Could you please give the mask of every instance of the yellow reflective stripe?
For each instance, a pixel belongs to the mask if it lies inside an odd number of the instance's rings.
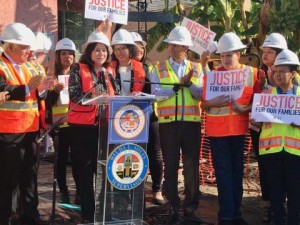
[[[169,76],[167,69],[167,65],[166,62],[161,62],[160,64],[159,62],[158,69],[158,70],[160,78],[165,78]]]
[[[27,69],[28,71],[29,69],[30,74],[34,76],[39,75],[39,73],[34,69],[33,68],[29,62],[25,62],[24,64]]]
[[[295,149],[300,150],[300,140],[298,139],[293,138],[289,137],[285,137],[285,146],[287,146],[287,147]]]
[[[4,111],[9,110],[17,111],[32,110],[37,110],[38,108],[38,103],[36,102],[17,102],[7,101],[1,105],[0,106],[0,110]]]
[[[2,59],[0,56],[0,65],[4,71],[7,77],[7,80],[11,80],[10,81],[14,80],[14,76],[13,75],[9,69],[6,64]]]
[[[230,110],[229,107],[223,107],[219,108],[209,108],[208,110],[208,114],[217,115],[229,115]]]
[[[264,148],[268,149],[273,147],[277,147],[282,145],[282,137],[278,136],[280,137],[265,138],[261,138],[259,142],[259,144],[260,148]]]
[[[43,72],[45,71],[42,65],[38,63],[34,62],[32,62],[32,64],[38,72],[40,75],[46,76],[47,75]]]
[[[187,107],[181,108],[183,107],[178,108],[177,114],[178,113],[183,113],[184,111],[184,115],[192,115],[199,116],[200,114],[200,112],[199,107],[193,106],[189,106],[191,107]],[[159,108],[158,110],[159,116],[165,117],[166,116],[174,116],[175,114],[175,107],[167,107],[165,108]]]
[[[248,66],[246,66],[246,68],[248,72],[249,76],[248,74],[247,79],[245,83],[245,86],[252,87],[253,87],[254,83],[254,79],[253,72],[254,72],[252,67]]]

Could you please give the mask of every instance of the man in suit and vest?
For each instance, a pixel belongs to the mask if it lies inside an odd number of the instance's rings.
[[[189,46],[193,45],[189,31],[184,27],[180,26],[174,28],[169,35],[164,41],[168,43],[168,51],[170,54],[170,58],[163,62],[158,63],[153,70],[152,78],[154,82],[162,84],[152,85],[152,94],[169,97],[165,100],[158,102],[157,107],[159,126],[160,138],[165,168],[164,174],[165,182],[165,191],[166,197],[170,204],[171,211],[171,220],[176,220],[178,216],[178,212],[180,205],[180,199],[178,195],[178,172],[180,156],[180,149],[182,153],[183,166],[185,183],[185,197],[183,205],[184,209],[184,216],[196,219],[198,217],[195,213],[197,209],[199,200],[199,163],[200,141],[200,116],[199,99],[201,95],[202,85],[202,69],[201,64],[189,61],[186,57]],[[174,83],[178,84],[173,86]]]
[[[209,138],[216,178],[218,191],[219,209],[218,215],[219,225],[235,225],[246,224],[242,217],[240,208],[243,192],[243,163],[245,135],[248,133],[249,115],[251,108],[251,103],[254,91],[260,92],[260,84],[257,77],[258,69],[238,63],[241,55],[240,50],[247,47],[242,43],[240,39],[236,34],[230,32],[224,34],[220,39],[218,43],[218,49],[216,53],[220,54],[221,62],[222,65],[213,71],[228,71],[242,69],[246,69],[247,73],[244,79],[244,86],[240,97],[235,100],[231,100],[231,96],[227,95],[223,95],[207,100],[206,92],[207,86],[207,75],[204,76],[203,101],[201,104],[202,109],[206,111],[207,115],[206,120],[206,134]]]
[[[37,146],[36,139],[38,135],[40,127],[39,122],[38,99],[46,96],[48,90],[52,84],[52,78],[44,78],[40,75],[32,74],[31,67],[24,64],[28,59],[32,42],[34,42],[34,35],[30,29],[23,24],[19,23],[14,23],[6,26],[0,39],[4,42],[3,47],[4,51],[0,57],[0,91],[8,91],[10,97],[0,107],[0,179],[1,183],[0,188],[0,225],[11,225],[11,219],[16,213],[18,205],[18,194],[20,197],[20,224],[24,225],[28,224],[33,225],[38,224],[39,217],[39,213],[37,209],[38,204],[37,187],[37,156],[36,152]]]

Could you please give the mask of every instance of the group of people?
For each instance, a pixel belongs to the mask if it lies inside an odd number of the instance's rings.
[[[261,48],[264,70],[241,64],[239,60],[243,49],[247,48],[238,36],[232,32],[226,33],[218,41],[216,54],[220,54],[221,65],[213,70],[222,71],[245,69],[248,73],[241,96],[234,100],[231,96],[223,95],[209,100],[206,96],[209,52],[203,52],[201,63],[190,61],[187,57],[189,49],[193,44],[191,36],[187,28],[180,26],[175,27],[164,41],[168,44],[168,59],[153,65],[147,64],[145,54],[146,43],[138,33],[119,28],[111,37],[102,31],[94,31],[83,46],[83,53],[78,63],[75,62],[76,46],[68,37],[61,40],[56,45],[55,69],[53,74],[44,76],[34,63],[30,63],[29,55],[33,48],[32,31],[23,24],[15,23],[5,27],[2,38],[4,52],[0,58],[0,179],[3,183],[0,187],[0,225],[9,225],[11,218],[19,211],[21,224],[38,224],[39,219],[37,189],[37,139],[41,125],[41,111],[46,110],[46,123],[50,125],[60,122],[52,134],[58,145],[58,184],[63,202],[70,202],[66,180],[66,161],[71,151],[72,169],[76,187],[75,203],[81,205],[81,217],[84,222],[94,222],[95,203],[94,190],[94,177],[96,173],[98,155],[106,151],[105,146],[98,147],[99,127],[108,125],[103,119],[107,113],[107,108],[93,105],[82,105],[79,100],[92,98],[99,95],[133,95],[137,92],[145,92],[160,96],[165,96],[165,100],[157,102],[150,119],[149,140],[147,151],[152,179],[153,202],[158,205],[167,203],[162,194],[162,181],[164,175],[164,195],[170,207],[170,224],[178,222],[179,208],[183,208],[184,217],[194,221],[201,220],[197,212],[199,201],[199,168],[201,125],[200,109],[206,111],[206,128],[205,133],[209,138],[218,191],[219,209],[218,215],[219,225],[246,225],[240,209],[243,193],[243,152],[246,135],[249,131],[249,122],[253,146],[258,158],[263,199],[266,210],[266,222],[272,216],[275,225],[299,225],[300,195],[299,159],[300,124],[257,123],[254,118],[250,121],[249,117],[254,93],[284,94],[299,95],[300,90],[296,81],[297,69],[300,64],[297,55],[288,49],[284,37],[276,33],[269,34]],[[69,75],[68,88],[69,104],[62,104],[58,99],[65,86],[58,81],[59,75]],[[178,172],[181,155],[183,164],[185,196],[182,204],[178,192]],[[71,108],[69,115],[63,121],[61,117]],[[287,201],[287,215],[284,205]],[[155,83],[150,86],[147,81]]]

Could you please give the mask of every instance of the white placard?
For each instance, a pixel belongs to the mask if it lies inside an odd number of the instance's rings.
[[[58,101],[58,103],[56,104],[61,105],[65,105],[69,104],[69,96],[68,89],[69,75],[58,75],[58,82],[63,84],[64,86],[63,90],[60,93]]]
[[[241,95],[243,91],[245,84],[246,80],[247,80],[249,75],[249,71],[246,69],[238,69],[240,70],[220,71],[211,71],[207,72],[206,98],[206,100],[209,100],[219,96],[225,95],[229,95],[234,99],[238,99]]]
[[[252,107],[251,117],[257,122],[269,122],[289,124],[293,122],[296,124],[300,125],[300,118],[299,120],[300,112],[300,96],[292,95],[284,95],[280,94],[276,95],[268,94],[255,94]]]
[[[190,32],[192,37],[193,47],[192,45],[189,49],[199,54],[200,55],[202,55],[203,51],[205,51],[214,39],[216,35],[217,34],[208,29],[200,24],[189,19],[185,17],[182,22],[182,26],[186,27]]]
[[[128,0],[85,0],[85,18],[104,21],[108,19],[110,21],[115,23],[124,24],[126,25],[128,21]]]

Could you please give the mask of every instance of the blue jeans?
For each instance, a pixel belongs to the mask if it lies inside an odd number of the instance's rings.
[[[212,154],[213,164],[215,171],[216,178],[218,191],[219,211],[218,216],[220,220],[231,220],[241,218],[241,214],[240,207],[242,199],[243,191],[243,153],[245,137],[243,134],[238,136],[216,137],[210,137],[210,143]]]

